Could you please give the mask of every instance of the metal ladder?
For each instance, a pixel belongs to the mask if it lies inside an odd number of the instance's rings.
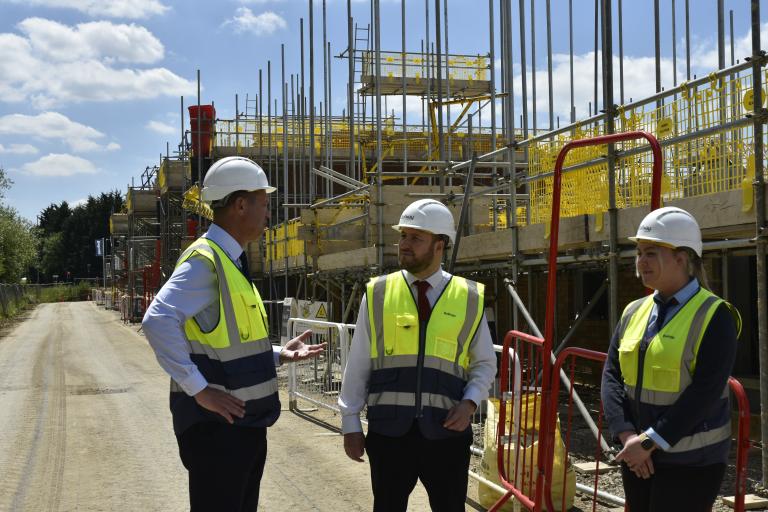
[[[355,93],[354,103],[356,123],[365,123],[367,111],[367,104],[366,97],[356,92],[362,87],[363,55],[371,51],[370,32],[370,24],[363,27],[355,24],[355,32],[354,47],[352,50],[352,58],[354,58],[354,79],[355,81],[353,85]]]

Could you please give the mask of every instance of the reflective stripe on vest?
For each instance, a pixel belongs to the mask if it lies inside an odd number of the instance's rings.
[[[184,331],[190,347],[190,354],[205,357],[213,361],[231,364],[239,359],[260,355],[272,351],[268,336],[266,313],[258,291],[242,274],[232,261],[214,242],[201,238],[194,242],[180,257],[177,266],[184,262],[194,255],[199,255],[210,261],[217,276],[219,292],[219,322],[211,332],[204,333],[194,318],[188,318],[184,325]],[[227,389],[219,383],[211,380],[211,376],[204,374],[211,387],[227,391],[231,394],[245,401],[265,398],[277,393],[278,385],[273,365],[270,371],[260,371],[261,375],[252,375],[248,378],[256,383],[235,389]]]
[[[382,392],[380,393],[371,393],[368,398],[368,406],[372,407],[384,405],[415,407],[415,394],[404,392]],[[444,409],[449,409],[456,405],[459,401],[443,395],[430,393],[422,393],[421,405]]]
[[[664,452],[670,453],[678,453],[692,450],[715,444],[730,438],[731,434],[731,424],[728,422],[722,426],[681,438],[676,444]]]
[[[367,296],[369,319],[371,327],[371,355],[372,373],[401,368],[414,368],[418,365],[420,326],[416,301],[402,271],[372,279],[367,285]],[[441,295],[435,303],[426,329],[423,359],[423,366],[466,382],[469,363],[469,346],[482,318],[484,285],[453,275]],[[396,391],[388,391],[381,393],[370,393],[368,400],[369,407],[380,405],[394,405],[415,407],[416,401],[414,392]],[[449,409],[463,397],[446,396],[428,392],[438,387],[425,382],[421,405]],[[401,382],[403,389],[413,390],[412,383]]]

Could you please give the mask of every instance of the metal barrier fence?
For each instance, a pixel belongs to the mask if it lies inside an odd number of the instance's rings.
[[[0,284],[0,317],[6,318],[12,316],[17,309],[30,302],[29,296],[35,288],[34,286],[17,284]]]
[[[540,402],[547,399],[534,385],[540,380],[543,339],[511,330],[505,338],[501,375],[502,379],[497,441],[499,477],[506,492],[490,510],[495,511],[512,498],[529,511],[559,511],[571,509],[576,490],[591,503],[591,510],[596,510],[598,503],[608,503],[613,506],[625,506],[624,499],[600,488],[600,475],[617,467],[613,462],[614,452],[605,450],[600,441],[603,427],[603,411],[598,388],[582,385],[580,391],[583,397],[591,391],[590,409],[597,429],[593,430],[575,414],[574,394],[579,372],[601,370],[606,357],[605,353],[574,347],[563,349],[553,365],[551,387],[550,402],[541,414]],[[739,512],[745,510],[747,457],[749,446],[749,406],[745,391],[737,379],[729,378],[729,385],[738,408],[734,496],[734,511]],[[591,481],[589,485],[576,481],[573,460],[587,460],[579,466]],[[561,391],[559,373],[564,370],[571,384]],[[585,507],[583,499],[579,507]],[[506,419],[511,413],[513,420]],[[510,368],[509,361],[515,362]]]
[[[287,327],[289,340],[295,337],[310,328],[313,332],[310,344],[328,343],[325,352],[317,358],[299,362],[288,365],[288,379],[290,410],[297,410],[297,399],[302,399],[315,405],[339,413],[337,400],[341,387],[341,382],[348,355],[352,337],[353,324],[347,324],[297,318],[289,318]]]
[[[298,405],[297,401],[302,400],[340,415],[337,399],[341,388],[341,381],[347,360],[355,325],[296,318],[290,318],[288,326],[289,339],[310,328],[315,332],[310,343],[316,344],[328,341],[326,352],[316,360],[302,361],[288,365],[288,381],[290,408],[294,411]],[[474,455],[482,456],[484,448],[484,432],[487,403],[483,402],[475,412],[472,419],[474,439],[471,449]],[[498,397],[498,386],[495,382],[490,392],[491,397]],[[502,345],[494,345],[494,350],[498,353],[502,352]]]

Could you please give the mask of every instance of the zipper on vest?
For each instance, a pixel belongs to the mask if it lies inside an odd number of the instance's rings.
[[[415,399],[415,417],[420,419],[423,415],[422,410],[421,395],[422,373],[424,363],[426,339],[427,322],[421,321],[419,323],[419,344],[417,357]]]

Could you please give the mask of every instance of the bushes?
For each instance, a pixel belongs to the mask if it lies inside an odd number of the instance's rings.
[[[8,319],[17,315],[29,305],[35,301],[33,292],[28,286],[22,285],[4,285],[0,284],[0,320]]]
[[[35,285],[18,285],[0,284],[0,321],[12,318],[31,305],[42,303],[76,301],[88,300],[92,283],[84,281],[77,284]]]
[[[87,300],[93,283],[83,281],[76,285],[70,284],[63,284],[43,286],[39,286],[39,293],[37,297],[37,302],[42,303],[57,302],[76,301]]]

